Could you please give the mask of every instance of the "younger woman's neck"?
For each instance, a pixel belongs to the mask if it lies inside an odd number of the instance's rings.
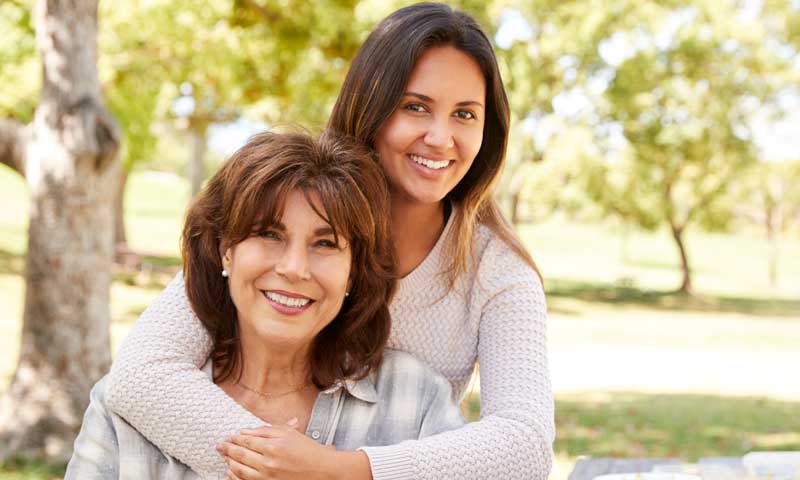
[[[403,278],[421,264],[436,244],[445,227],[444,212],[444,202],[429,204],[423,204],[393,199],[391,217],[393,238],[398,271],[399,275]]]

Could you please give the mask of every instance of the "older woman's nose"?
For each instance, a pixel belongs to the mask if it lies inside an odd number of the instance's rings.
[[[311,279],[308,253],[304,245],[290,245],[279,258],[276,264],[275,270],[277,274],[287,278],[287,280],[294,282]]]

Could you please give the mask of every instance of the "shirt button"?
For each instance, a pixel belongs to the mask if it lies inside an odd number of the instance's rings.
[[[318,440],[320,437],[320,432],[315,430],[316,431],[313,431],[311,435],[313,439]]]

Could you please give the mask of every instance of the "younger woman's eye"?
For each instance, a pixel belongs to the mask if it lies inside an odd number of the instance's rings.
[[[459,110],[454,113],[456,117],[462,120],[472,120],[477,118],[476,116],[473,112],[466,110]]]
[[[422,105],[418,103],[408,103],[410,104],[406,104],[403,108],[409,111],[421,113],[426,111],[425,107]]]

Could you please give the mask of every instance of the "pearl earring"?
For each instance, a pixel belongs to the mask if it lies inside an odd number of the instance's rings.
[[[223,269],[221,273],[223,277],[227,278],[229,275],[228,271],[225,269]]]
[[[347,291],[345,293],[345,297],[348,297],[350,293],[351,292]]]

